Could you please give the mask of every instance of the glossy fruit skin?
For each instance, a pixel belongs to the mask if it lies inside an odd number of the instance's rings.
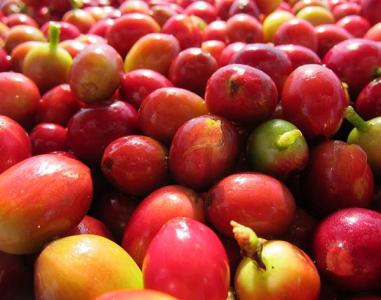
[[[139,109],[142,102],[150,93],[160,88],[167,87],[173,87],[172,82],[168,80],[165,76],[155,71],[147,69],[138,69],[124,73],[121,80],[120,93],[124,100],[130,103],[137,109]]]
[[[304,169],[308,161],[309,155],[308,146],[303,136],[299,136],[294,143],[285,148],[278,148],[275,144],[281,135],[292,130],[298,129],[293,124],[287,121],[279,119],[272,119],[257,126],[251,134],[247,144],[247,153],[249,161],[253,170],[265,173],[280,179],[286,179],[290,174],[298,172]]]
[[[227,20],[226,27],[227,37],[229,43],[237,42],[254,43],[260,43],[264,41],[263,31],[260,23],[257,19],[247,14],[241,13],[232,16]]]
[[[316,146],[311,152],[311,156],[307,168],[303,174],[302,179],[302,186],[306,200],[314,213],[325,216],[337,210],[350,207],[369,207],[371,202],[374,189],[374,181],[371,169],[367,162],[367,155],[359,146],[347,144],[341,141],[328,141]]]
[[[343,3],[336,5],[332,10],[332,12],[335,18],[335,20],[339,20],[347,16],[352,15],[359,15],[361,10],[361,6],[359,4],[352,2],[343,2]]]
[[[177,298],[175,298],[167,294],[165,294],[161,292],[152,290],[145,289],[143,290],[124,290],[106,293],[94,299],[95,300],[177,300]]]
[[[73,59],[88,45],[83,42],[76,40],[66,40],[62,42],[59,45],[67,51],[72,57]]]
[[[318,39],[318,50],[317,52],[322,59],[326,53],[334,46],[339,43],[345,40],[352,38],[352,35],[344,29],[337,25],[331,24],[320,25],[315,27],[315,31]]]
[[[211,54],[199,48],[187,48],[179,53],[176,58],[172,61],[168,75],[169,80],[177,87],[183,88],[202,96],[204,95],[206,84],[209,78],[218,68],[217,62]]]
[[[89,30],[93,24],[95,24],[96,21],[92,15],[88,12],[82,9],[75,9],[68,11],[63,15],[62,20],[63,21],[71,24],[77,27],[82,34],[86,34]]]
[[[204,191],[219,180],[226,174],[231,171],[238,158],[238,133],[234,126],[228,121],[216,116],[210,115],[199,116],[184,123],[177,131],[172,142],[169,155],[169,165],[171,174],[175,181],[198,191]]]
[[[64,235],[66,236],[76,235],[83,234],[90,234],[102,236],[104,237],[112,240],[112,236],[110,232],[104,224],[100,221],[93,217],[86,215],[85,215],[83,219],[79,222],[79,224]]]
[[[71,55],[64,49],[59,46],[53,50],[48,43],[43,43],[45,44],[38,45],[32,48],[26,55],[23,62],[22,69],[23,74],[33,80],[42,92],[44,92],[60,84],[67,83],[69,80],[69,75],[73,61]]]
[[[139,111],[139,124],[144,134],[153,138],[166,144],[170,144],[171,141],[177,130],[182,124],[191,119],[208,113],[204,100],[198,95],[184,89],[170,87],[168,88],[161,88],[156,90],[147,96],[143,101]]]
[[[21,74],[13,72],[2,72],[0,75],[0,114],[7,116],[20,123],[31,117],[35,112],[37,108],[40,95],[38,88],[32,80]],[[18,98],[17,102],[13,101]]]
[[[347,208],[339,211],[330,215],[320,223],[315,233],[313,247],[318,268],[324,274],[337,286],[349,291],[368,291],[380,288],[381,268],[381,258],[379,248],[381,244],[381,214],[372,210],[357,208]]]
[[[85,108],[83,108],[74,115],[69,122],[68,127],[68,142],[69,148],[77,156],[88,163],[93,164],[99,163],[102,157],[105,147],[114,140],[125,135],[133,134],[138,131],[138,115],[136,110],[129,104],[121,101],[117,101],[112,103],[106,103],[102,105]]]
[[[211,40],[219,40],[226,43],[227,41],[227,30],[226,26],[227,26],[226,22],[221,20],[217,20],[210,23],[206,27],[203,32],[203,39],[204,41]]]
[[[376,0],[363,0],[361,3],[361,13],[367,20],[371,22],[372,25],[377,24],[375,23],[381,22],[381,18],[379,14],[380,8],[381,10],[381,5],[380,1]]]
[[[5,116],[0,116],[0,150],[2,157],[0,161],[0,174],[8,168],[25,159],[32,155],[31,144],[30,140],[27,133],[18,123],[11,119]]]
[[[357,98],[355,104],[355,108],[358,113],[366,120],[376,117],[381,115],[381,79],[375,79],[366,85]]]
[[[108,31],[115,22],[115,20],[110,18],[106,18],[98,21],[89,29],[89,34],[97,35],[102,37],[106,39],[106,36]]]
[[[349,86],[349,90],[357,93],[363,89],[373,78],[375,70],[381,66],[381,49],[376,42],[370,40],[360,39],[350,39],[337,44],[336,47],[331,48],[324,57],[323,62],[327,67],[334,71],[339,78]],[[366,60],[360,59],[367,56]]]
[[[209,53],[213,56],[217,63],[218,64],[219,59],[222,52],[225,49],[226,45],[224,42],[217,40],[211,40],[207,41],[204,41],[201,45],[201,49]]]
[[[78,98],[72,91],[69,84],[63,84],[57,86],[45,93],[39,101],[35,116],[37,123],[53,123],[61,125],[66,126],[71,117],[80,109],[82,105]]]
[[[275,178],[260,173],[250,172],[244,172],[231,175],[223,179],[213,187],[209,191],[207,195],[207,218],[218,231],[229,237],[233,237],[232,229],[230,225],[230,220],[236,220],[240,223],[253,229],[258,235],[266,237],[278,236],[284,233],[293,220],[295,212],[295,203],[292,195],[286,186]]]
[[[335,74],[329,69],[319,65],[310,64],[302,66],[293,71],[287,79],[285,83],[281,99],[283,111],[286,120],[290,121],[300,129],[307,139],[312,140],[323,138],[328,138],[334,135],[341,125],[344,110],[348,103],[342,84]]]
[[[13,13],[5,18],[3,22],[4,22],[6,26],[11,27],[13,27],[19,25],[26,25],[31,26],[37,28],[39,27],[37,23],[34,19],[27,15],[23,13]]]
[[[364,18],[360,16],[355,15],[351,15],[343,18],[339,20],[336,24],[346,30],[355,37],[360,38],[364,37],[364,36],[371,26],[369,22]]]
[[[28,158],[8,169],[0,175],[0,195],[1,209],[0,213],[2,221],[0,239],[0,249],[8,253],[21,254],[33,253],[37,251],[47,242],[57,235],[64,233],[77,224],[82,219],[89,207],[92,197],[92,182],[89,169],[82,163],[76,160],[62,156],[51,154],[47,154]],[[40,205],[35,205],[37,200]]]
[[[73,62],[70,77],[70,86],[72,90],[79,98],[81,100],[87,103],[101,102],[109,99],[113,94],[119,85],[123,69],[123,61],[119,54],[110,46],[105,44],[96,44],[88,46],[76,56]]]
[[[288,57],[291,62],[292,66],[292,70],[294,70],[300,66],[307,64],[321,64],[321,60],[317,54],[313,51],[310,49],[303,46],[289,44],[291,45],[281,45],[277,46],[277,48],[283,51]]]
[[[160,230],[151,242],[149,247],[143,264],[144,284],[145,287],[165,292],[180,299],[189,300],[200,299],[219,300],[226,299],[229,286],[229,268],[227,256],[224,248],[217,236],[212,230],[205,225],[195,220],[187,218],[176,218],[167,222]],[[207,268],[209,272],[203,272],[203,268]],[[178,257],[178,253],[185,254]],[[200,280],[201,276],[204,280]]]
[[[149,245],[151,241],[163,225],[168,221],[176,217],[188,217],[204,223],[204,212],[203,201],[194,191],[183,186],[175,185],[170,185],[158,189],[153,192],[141,202],[133,213],[126,227],[123,235],[122,246],[131,256],[139,266],[141,266]]]
[[[360,146],[366,152],[369,165],[370,165],[375,175],[377,176],[381,175],[381,158],[379,154],[379,147],[381,143],[381,134],[380,136],[381,128],[381,117],[377,117],[367,121],[371,129],[365,132],[362,132],[355,128],[352,130],[348,136],[347,142],[351,144],[356,144]]]
[[[242,49],[246,46],[246,43],[238,42],[228,44],[222,52],[219,58],[219,64],[221,67],[231,63],[232,60],[235,55]]]
[[[4,47],[7,52],[8,53],[12,53],[11,52],[15,47],[24,42],[30,41],[34,41],[45,42],[45,38],[42,32],[38,29],[34,27],[26,25],[19,25],[10,29],[4,42]]]
[[[131,195],[143,196],[148,194],[169,181],[168,166],[167,160],[168,152],[166,148],[158,142],[150,137],[135,135],[129,135],[115,140],[110,143],[105,150],[102,159],[101,168],[106,178],[120,190]]]
[[[126,72],[137,69],[150,69],[165,75],[167,75],[171,62],[173,61],[180,51],[180,45],[178,40],[173,36],[169,34],[157,33],[151,33],[153,34],[148,34],[138,40],[130,50],[124,61],[124,71]]]
[[[249,44],[238,52],[232,60],[232,63],[241,64],[245,64],[251,66],[260,70],[264,72],[272,78],[277,87],[279,95],[282,92],[284,83],[287,77],[292,71],[292,67],[291,63],[286,54],[281,51],[273,46],[266,44]],[[274,68],[274,65],[278,67]]]
[[[30,133],[30,138],[32,145],[32,151],[34,155],[49,153],[55,151],[63,151],[67,150],[67,129],[58,124],[50,123],[40,123],[34,127]]]
[[[278,29],[275,34],[274,39],[274,45],[288,44],[299,45],[304,46],[316,52],[318,46],[318,42],[316,34],[313,26],[308,22],[304,20],[295,18],[288,21],[282,24]]]
[[[116,49],[123,59],[124,58],[136,41],[142,37],[150,33],[155,33],[161,31],[158,23],[151,17],[147,15],[139,13],[129,13],[131,14],[124,15],[117,19],[108,31],[106,35],[107,40],[110,45]]]
[[[116,241],[120,242],[123,236],[124,231],[127,224],[131,216],[137,207],[140,200],[132,196],[130,196],[114,191],[107,191],[109,192],[102,193],[96,200],[94,204],[94,213],[96,217],[100,220],[110,229],[114,236]]]
[[[205,1],[197,1],[193,2],[185,8],[184,13],[190,16],[190,15],[194,15],[199,17],[205,21],[206,23],[210,23],[215,20],[216,20],[217,16],[217,12],[215,7],[211,4]]]
[[[235,289],[240,300],[285,300],[291,297],[296,300],[317,300],[320,292],[320,281],[319,274],[312,260],[301,250],[295,246],[285,241],[275,240],[264,242],[261,252],[261,256],[267,270],[259,269],[257,263],[252,259],[248,257],[244,257],[237,269],[235,276]]]
[[[192,16],[188,16],[184,14],[177,14],[166,21],[166,23],[162,26],[161,33],[172,34],[179,42],[181,50],[183,50],[192,47],[201,47],[202,37],[201,31],[197,24],[195,20]]]
[[[83,234],[63,238],[55,241],[50,244],[42,251],[37,260],[35,266],[35,292],[37,300],[55,299],[60,300],[78,299],[91,300],[104,293],[110,291],[129,288],[132,289],[143,289],[143,281],[141,271],[129,255],[119,246],[115,243],[103,237],[95,235]]]
[[[267,74],[258,69],[246,65],[236,64],[230,64],[220,68],[209,78],[206,89],[205,98],[206,104],[210,113],[223,117],[235,122],[246,124],[255,124],[269,118],[273,113],[278,102],[278,93],[274,82]]]

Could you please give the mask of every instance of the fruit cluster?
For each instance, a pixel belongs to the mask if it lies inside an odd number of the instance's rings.
[[[381,300],[381,78],[381,0],[0,0],[0,300]]]

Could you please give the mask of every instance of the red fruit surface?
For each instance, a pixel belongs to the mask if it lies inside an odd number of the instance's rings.
[[[135,42],[140,38],[146,35],[146,34],[159,32],[160,27],[155,20],[151,17],[147,15],[139,13],[133,13],[131,14],[124,15],[117,19],[108,31],[106,36],[108,43],[118,51],[120,55],[124,58]]]
[[[215,233],[205,225],[197,221],[187,218],[176,218],[167,222],[160,230],[151,242],[144,260],[143,267],[144,285],[146,288],[153,289],[168,293],[180,299],[188,300],[201,299],[215,300],[226,299],[229,286],[229,267],[226,252],[222,244]]]
[[[199,48],[189,48],[180,52],[172,62],[169,71],[168,77],[173,84],[178,87],[183,88],[202,96],[204,95],[206,84],[209,78],[218,68],[217,62],[211,54]]]
[[[240,13],[232,16],[227,20],[226,25],[226,31],[229,44],[230,43],[238,42],[251,43],[260,43],[264,40],[262,27],[260,22],[252,16],[247,14]]]
[[[360,93],[356,100],[355,105],[356,111],[366,120],[377,117],[381,115],[381,79],[375,79],[365,86],[363,90]]]
[[[124,73],[121,80],[120,93],[124,100],[130,103],[138,110],[144,98],[154,91],[160,88],[167,87],[172,87],[173,85],[165,76],[155,71],[147,69],[139,69],[131,71]]]
[[[375,71],[379,68],[381,68],[381,47],[374,41],[362,39],[349,39],[338,44],[334,47],[330,49],[324,57],[323,62],[326,66],[335,72],[339,78],[349,86],[349,90],[355,93],[359,92],[373,79]],[[365,57],[368,59],[363,59]]]
[[[86,215],[85,215],[83,219],[80,221],[78,225],[65,234],[65,236],[75,235],[82,234],[90,234],[97,235],[105,237],[112,240],[112,236],[110,232],[104,224],[100,221],[93,217]]]
[[[284,83],[288,75],[292,72],[292,67],[291,63],[286,54],[285,54],[280,50],[268,44],[261,44],[249,44],[237,53],[231,62],[239,64],[246,64],[261,70],[271,77],[278,89],[278,93],[282,92]]]
[[[202,37],[201,31],[193,17],[182,14],[177,14],[172,17],[166,21],[166,23],[162,26],[161,31],[162,33],[171,34],[179,41],[181,49],[183,50],[187,48],[194,47],[201,47]]]
[[[143,101],[139,111],[139,120],[141,128],[144,134],[164,143],[169,144],[179,127],[188,120],[201,115],[207,114],[207,109],[204,100],[196,94],[181,88],[166,87],[168,88],[159,88],[147,96]]]
[[[322,59],[326,53],[334,46],[339,43],[345,40],[352,38],[352,35],[343,28],[339,27],[338,25],[330,24],[320,25],[315,27],[316,34],[318,39],[318,50],[317,52]]]
[[[290,44],[303,46],[308,48],[312,50],[312,51],[316,51],[318,46],[318,41],[314,27],[307,21],[300,19],[295,18],[288,21],[284,23],[279,27],[274,36],[274,44],[279,45]]]
[[[66,84],[62,84],[57,86],[45,93],[39,101],[36,114],[36,121],[39,123],[53,123],[58,124],[64,126],[68,123],[69,119],[80,109],[82,105],[77,96],[71,91],[70,85]]]
[[[352,36],[358,38],[362,38],[371,27],[371,25],[368,21],[368,20],[360,16],[356,15],[351,15],[343,18],[339,20],[336,24],[337,25],[348,31]]]
[[[34,82],[24,75],[14,72],[2,72],[0,75],[0,114],[7,116],[20,123],[21,123],[34,114],[37,108],[40,95],[38,88]]]
[[[238,173],[226,177],[209,190],[207,196],[207,218],[220,232],[229,237],[233,237],[230,221],[235,220],[240,223],[253,229],[260,236],[267,238],[281,235],[287,231],[293,220],[295,213],[295,204],[293,196],[288,189],[283,183],[272,177],[259,173],[249,172],[247,173]]]
[[[11,119],[5,116],[0,116],[0,151],[2,158],[0,161],[0,173],[19,162],[31,156],[32,155],[31,144],[30,140],[27,133],[18,123]]]
[[[234,126],[228,121],[216,116],[206,115],[191,119],[183,124],[177,131],[172,142],[169,155],[169,160],[170,172],[176,182],[200,191],[204,191],[231,171],[238,157],[238,133]]]
[[[267,119],[272,115],[278,102],[278,93],[275,85],[272,79],[265,73],[255,68],[249,66],[236,64],[231,64],[217,70],[208,81],[205,96],[206,104],[210,113],[223,117],[235,122],[247,124],[254,124]]]
[[[122,290],[113,292],[109,292],[98,297],[93,300],[177,300],[177,298],[175,298],[167,294],[157,291],[145,289],[143,290],[132,290],[128,289],[130,290]]]
[[[0,225],[0,249],[5,252],[15,254],[24,254],[37,252],[45,244],[57,236],[63,234],[79,223],[89,208],[92,197],[92,181],[89,169],[82,162],[60,155],[46,154],[28,158],[8,169],[0,175],[0,216],[2,221]]]
[[[311,140],[323,138],[328,138],[334,135],[341,126],[344,110],[348,103],[342,84],[338,77],[328,68],[318,65],[311,64],[302,66],[292,72],[285,83],[281,99],[283,112],[286,119],[294,124],[302,131],[306,138]]]
[[[102,158],[101,167],[103,173],[109,181],[122,191],[128,194],[142,196],[146,195],[169,181],[168,166],[167,160],[168,156],[167,149],[157,141],[149,137],[136,135],[129,135],[115,140],[110,143],[105,150]]]
[[[136,110],[130,104],[120,101],[86,108],[83,108],[75,114],[69,122],[68,127],[68,142],[69,148],[77,156],[83,160],[91,164],[95,164],[99,163],[102,157],[104,150],[110,142],[118,138],[127,135],[136,133],[138,129],[138,115]]]
[[[58,124],[50,123],[41,123],[34,127],[30,134],[30,138],[32,145],[32,151],[34,155],[43,154],[55,151],[63,151],[67,150],[67,129]]]
[[[379,12],[381,11],[381,1],[377,0],[362,0],[361,5],[361,12],[362,16],[363,16],[370,21],[373,25],[379,22],[381,22],[381,16]]]
[[[339,211],[329,216],[319,224],[314,237],[314,250],[316,262],[319,269],[324,274],[336,285],[347,291],[368,291],[374,289],[380,289],[381,280],[381,254],[379,250],[381,246],[381,214],[375,211],[359,208],[347,208]]]
[[[293,45],[289,44],[291,45],[281,45],[277,46],[277,48],[283,51],[288,57],[291,62],[292,66],[293,71],[294,70],[300,66],[307,64],[321,64],[321,60],[317,54],[313,51],[310,49],[303,46],[297,45]]]
[[[148,196],[141,202],[133,213],[124,231],[122,244],[124,248],[131,256],[139,266],[141,266],[149,245],[151,241],[163,225],[168,221],[176,217],[188,217],[204,223],[204,204],[201,198],[192,190],[182,186],[176,185],[169,185],[156,190]]]

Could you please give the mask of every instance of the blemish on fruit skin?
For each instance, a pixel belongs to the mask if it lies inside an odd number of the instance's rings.
[[[353,275],[355,271],[351,256],[348,250],[342,242],[337,243],[339,244],[333,246],[328,252],[326,258],[326,267],[327,271],[331,272],[337,275],[344,276],[349,276]]]

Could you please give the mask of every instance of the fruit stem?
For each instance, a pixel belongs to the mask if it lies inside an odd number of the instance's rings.
[[[82,4],[80,0],[70,0],[70,3],[73,10],[75,10],[81,8]]]
[[[379,67],[375,69],[373,73],[374,77],[374,78],[378,78],[381,77],[381,67]]]
[[[344,114],[344,118],[348,121],[355,127],[356,127],[359,131],[364,132],[368,131],[371,126],[363,119],[361,117],[353,108],[352,106],[349,106],[345,109]]]
[[[294,144],[299,137],[302,137],[302,132],[298,129],[294,129],[280,135],[276,141],[275,144],[279,150],[283,150]]]
[[[59,43],[59,40],[61,28],[59,24],[52,22],[49,26],[49,45],[51,50],[54,51],[57,47]]]
[[[233,233],[235,238],[241,249],[243,256],[249,257],[256,261],[258,266],[262,269],[266,269],[266,268],[261,258],[262,247],[264,240],[258,237],[252,229],[243,225],[231,220],[230,224],[233,228]]]

